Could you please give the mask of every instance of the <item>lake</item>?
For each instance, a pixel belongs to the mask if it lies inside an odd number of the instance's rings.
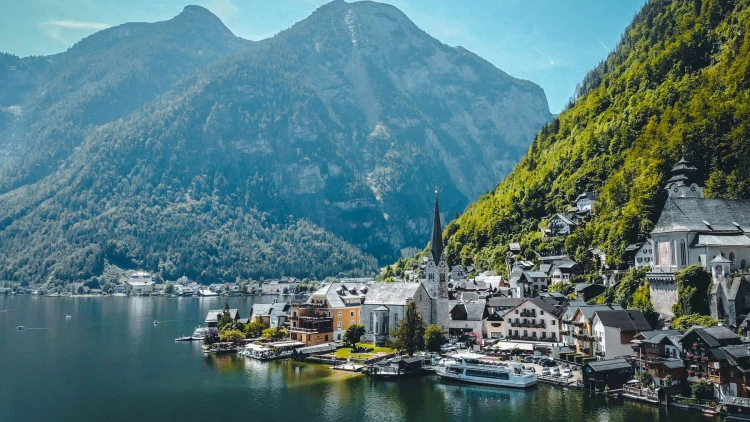
[[[208,310],[222,308],[226,300],[246,318],[254,301],[270,303],[275,297],[189,298],[110,297],[106,298],[68,297],[0,296],[0,421],[131,421],[199,420],[330,421],[447,421],[451,420],[502,421],[627,421],[676,420],[687,422],[710,420],[699,414],[610,399],[577,390],[541,385],[529,392],[446,383],[433,376],[399,382],[372,381],[362,376],[332,371],[327,366],[286,361],[263,363],[235,356],[204,357],[198,343],[174,343],[176,337],[191,334],[195,326],[203,321]],[[27,327],[23,332],[14,330],[19,324]],[[153,320],[162,322],[154,327]]]

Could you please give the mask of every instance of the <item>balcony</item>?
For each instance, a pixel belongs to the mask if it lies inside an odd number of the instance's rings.
[[[517,322],[511,321],[510,323],[511,327],[530,328],[539,328],[543,329],[546,328],[546,324],[542,323],[533,323],[526,321],[528,322]]]
[[[536,312],[533,310],[522,310],[520,314],[521,317],[528,317],[535,318],[536,316]]]

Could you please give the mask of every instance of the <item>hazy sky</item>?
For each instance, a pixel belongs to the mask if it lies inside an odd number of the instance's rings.
[[[403,11],[409,18],[425,31],[446,44],[454,46],[460,45],[476,53],[513,76],[530,80],[542,86],[546,92],[552,113],[559,112],[587,71],[599,63],[618,42],[624,29],[645,0],[385,0]],[[98,30],[125,22],[166,20],[178,14],[188,2],[181,0],[0,0],[0,51],[22,56],[51,54],[63,51],[82,38]],[[303,19],[327,0],[202,0],[193,2],[206,7],[218,16],[238,36],[254,40],[269,37]]]

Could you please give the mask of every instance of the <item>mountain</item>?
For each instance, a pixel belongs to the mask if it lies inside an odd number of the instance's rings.
[[[46,132],[34,138],[34,145],[55,145],[54,155],[34,146],[8,164],[0,185],[1,278],[16,280],[40,278],[62,281],[85,279],[98,275],[106,262],[158,272],[167,279],[184,275],[205,282],[280,275],[315,276],[371,273],[380,262],[393,260],[404,247],[423,245],[429,234],[434,186],[439,186],[443,209],[455,213],[509,171],[526,150],[534,134],[551,117],[543,91],[532,83],[513,78],[465,49],[446,46],[418,29],[399,9],[378,3],[337,1],[319,8],[310,17],[272,38],[246,46],[231,36],[200,36],[202,42],[228,43],[210,63],[198,63],[169,79],[158,68],[173,62],[156,53],[144,53],[133,81],[153,89],[126,104],[119,99],[132,90],[114,89],[98,96],[83,96],[81,102],[97,104],[95,112],[68,100],[56,106],[64,119],[56,121],[32,113],[49,132],[61,129],[76,136],[63,142]],[[125,25],[95,34],[67,52],[107,50],[114,62],[123,41],[132,54],[152,46],[152,36],[140,41],[116,36]],[[189,7],[179,17],[162,24],[178,33],[192,30],[195,20],[208,19],[205,9]],[[184,38],[185,61],[199,56]],[[47,92],[47,81],[41,81],[27,98]],[[111,72],[124,80],[132,73],[115,67]],[[158,49],[175,55],[168,41],[159,42]],[[114,104],[102,119],[97,119],[104,104]],[[103,80],[111,80],[107,70],[96,73]]]
[[[98,32],[78,42],[66,52],[46,57],[19,58],[11,55],[0,55],[0,125],[0,192],[37,181],[55,171],[93,128],[127,115],[175,86],[183,77],[253,43],[234,36],[218,18],[202,7],[188,6],[177,16],[169,21],[153,23],[128,23]]]
[[[683,155],[699,167],[699,178],[706,181],[706,196],[720,198],[750,198],[750,192],[750,72],[750,2],[745,0],[663,1],[648,1],[625,31],[616,50],[584,79],[577,100],[539,132],[528,153],[509,176],[490,193],[468,207],[465,213],[449,224],[445,231],[446,252],[451,262],[473,263],[481,267],[502,270],[509,241],[521,241],[526,256],[532,258],[532,250],[552,250],[560,248],[583,262],[588,248],[602,248],[612,266],[622,264],[626,245],[649,233],[660,213],[666,197],[664,189],[670,169]],[[541,220],[557,212],[564,212],[576,196],[585,191],[598,192],[599,198],[593,219],[566,239],[541,238],[538,227]]]

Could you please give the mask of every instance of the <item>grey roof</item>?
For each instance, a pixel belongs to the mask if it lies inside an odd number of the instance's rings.
[[[588,366],[594,371],[605,371],[619,369],[623,369],[627,368],[632,369],[632,365],[626,360],[622,358],[617,358],[615,359],[604,360],[596,361],[591,361],[586,364]]]
[[[546,278],[548,277],[546,273],[542,271],[526,271],[527,276],[534,278]]]
[[[322,287],[314,292],[310,298],[324,296],[329,304],[332,308],[340,308],[348,306],[344,301],[344,299],[360,299],[364,296],[363,289],[368,288],[365,285],[357,283],[331,283],[328,285]]]
[[[225,309],[219,309],[217,310],[209,310],[205,322],[218,322]],[[229,309],[230,316],[233,318],[239,317],[239,313],[238,309]]]
[[[622,305],[590,305],[586,304],[578,307],[581,311],[583,315],[588,321],[592,321],[594,314],[601,311],[619,310],[623,310]]]
[[[685,333],[681,342],[690,341],[689,337],[694,334],[701,338],[709,347],[714,348],[728,345],[741,343],[741,341],[737,335],[737,334],[725,326],[717,326],[705,328],[698,326],[694,326]]]
[[[365,304],[386,305],[407,305],[407,299],[413,299],[421,287],[421,283],[403,282],[397,282],[389,283],[381,282],[371,285],[368,292],[365,297]]]
[[[485,315],[486,305],[484,301],[474,301],[470,302],[466,302],[458,303],[451,307],[451,312],[454,308],[458,307],[467,314],[467,321],[480,321],[484,319]]]
[[[541,264],[539,268],[539,271],[549,274],[552,268],[552,264]]]
[[[653,339],[661,335],[665,336],[676,335],[681,336],[681,333],[677,330],[652,330],[648,331],[643,331],[637,334],[642,337],[646,340]]]
[[[576,226],[577,224],[571,220],[565,215],[560,213],[558,213],[552,218],[558,218],[564,222],[565,223],[572,226]]]
[[[511,251],[516,250],[520,251],[521,249],[520,243],[516,242],[512,242],[509,244],[509,248]]]
[[[604,326],[612,327],[616,327],[622,332],[642,331],[651,330],[652,328],[640,310],[605,310],[595,312],[595,319],[597,316]]]
[[[461,292],[460,298],[464,301],[470,301],[477,300],[479,297],[477,292],[471,291],[463,291],[465,292]]]
[[[581,199],[587,198],[591,200],[595,200],[598,198],[597,197],[594,193],[589,191],[586,191],[577,196],[576,200],[576,202]]]
[[[251,312],[253,317],[257,317],[263,315],[263,316],[270,315],[272,310],[273,304],[265,304],[255,303],[257,304],[253,304]]]
[[[750,246],[750,239],[747,235],[738,233],[736,234],[699,234],[696,238],[695,245],[716,246],[735,246],[746,247]]]
[[[488,306],[496,308],[507,308],[505,309],[513,308],[521,304],[525,300],[520,298],[496,297],[492,297],[488,299],[487,304]]]
[[[559,318],[565,312],[566,306],[560,306],[557,301],[552,299],[548,299],[541,297],[536,298],[528,299],[528,301],[534,304],[541,309]]]
[[[662,364],[667,367],[671,369],[683,368],[684,364],[682,360],[680,359],[668,359],[664,361],[663,360]]]
[[[719,231],[740,233],[750,227],[750,200],[746,199],[732,200],[722,199],[689,198],[669,197],[666,202],[658,221],[651,233],[663,233],[679,231],[687,231],[702,232]],[[736,227],[735,222],[739,224],[743,229]],[[708,222],[710,226],[705,225],[704,221]]]

